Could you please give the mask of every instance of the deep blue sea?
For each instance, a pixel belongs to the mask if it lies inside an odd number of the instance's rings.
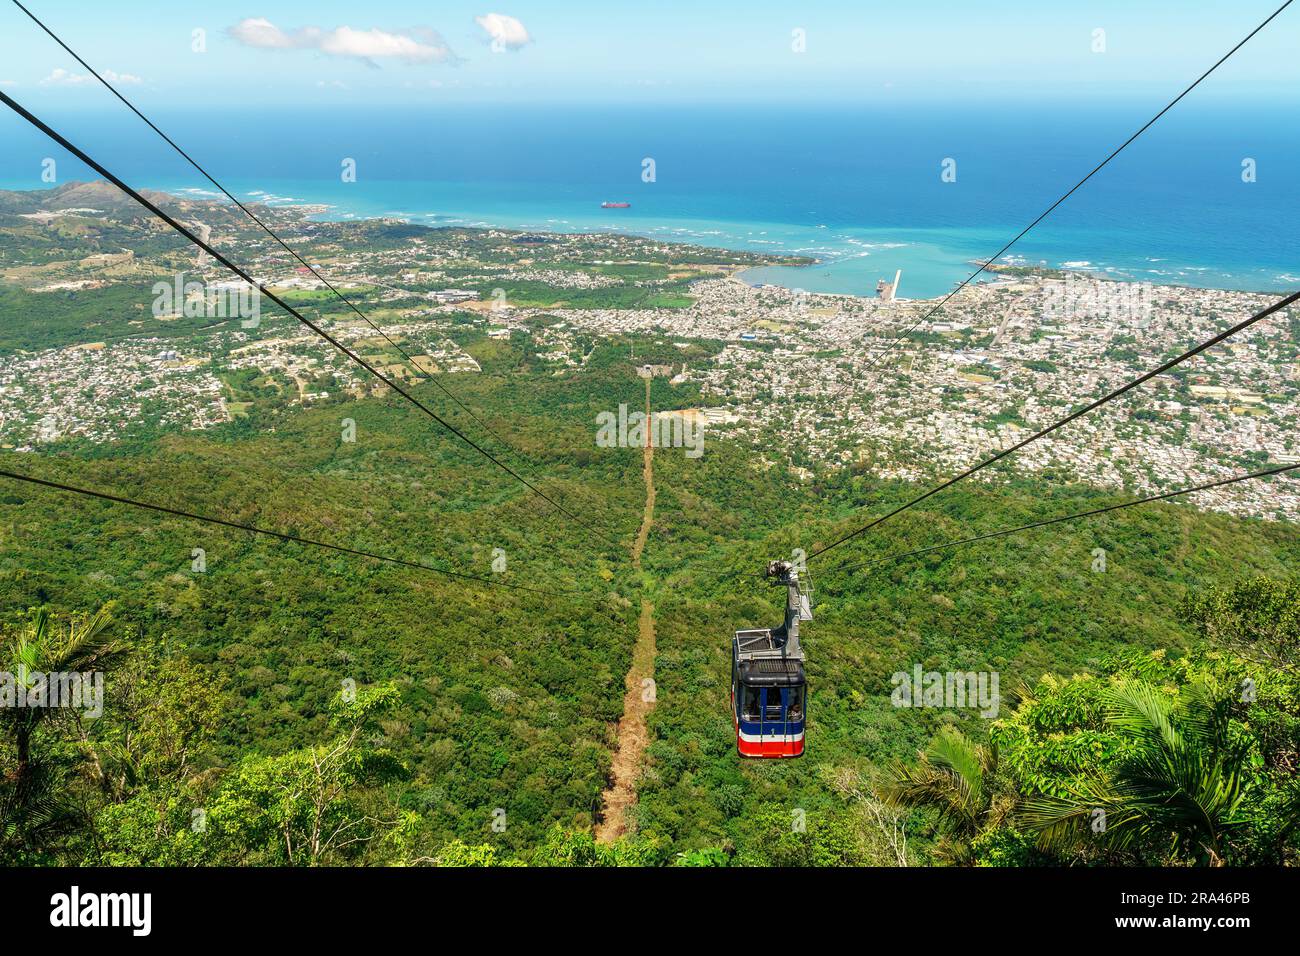
[[[1134,101],[1072,107],[973,104],[866,109],[843,106],[529,107],[486,106],[412,110],[150,111],[154,120],[241,198],[330,204],[329,217],[399,216],[418,223],[492,225],[540,230],[616,230],[725,247],[812,255],[822,261],[816,267],[754,269],[751,279],[819,291],[865,294],[901,268],[903,297],[938,296],[972,271],[971,261],[991,255],[1148,119],[1161,105]],[[1014,260],[1077,268],[1127,278],[1215,287],[1278,291],[1300,285],[1300,126],[1266,103],[1243,107],[1188,99],[1148,131],[1011,250]],[[47,121],[131,184],[155,189],[208,191],[210,187],[143,124],[107,98],[99,113],[46,110]],[[0,113],[0,187],[40,188],[41,159],[55,157],[60,182],[94,175],[6,110]],[[356,160],[357,182],[341,181],[343,159]],[[1258,181],[1242,182],[1242,161],[1255,160]],[[956,182],[941,181],[941,163],[956,160]],[[655,160],[655,181],[643,182],[643,159]],[[631,202],[628,210],[601,210],[605,200]]]

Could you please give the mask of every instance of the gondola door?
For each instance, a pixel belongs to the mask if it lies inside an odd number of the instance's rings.
[[[785,739],[784,704],[784,689],[776,687],[764,687],[762,691],[760,711],[761,720],[760,727],[760,748],[762,753],[774,752],[779,753],[783,751],[780,747],[772,749],[771,745],[780,743]]]

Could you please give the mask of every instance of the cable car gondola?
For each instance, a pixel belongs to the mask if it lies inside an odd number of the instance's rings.
[[[788,561],[774,561],[767,564],[766,575],[787,588],[784,623],[779,627],[736,631],[733,643],[732,704],[739,755],[746,757],[774,758],[801,756],[804,751],[806,706],[804,656],[799,643],[799,622],[812,620],[810,592],[801,586],[798,570]]]

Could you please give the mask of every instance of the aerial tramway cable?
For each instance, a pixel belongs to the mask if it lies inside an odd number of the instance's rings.
[[[1300,300],[1299,290],[1134,379],[1052,424],[1006,448],[855,530],[812,552],[807,556],[811,560],[847,542],[945,489],[950,487],[1117,398],[1149,380],[1190,359],[1269,316]]]
[[[481,428],[519,461],[531,462],[489,426],[435,376],[420,369],[411,356],[366,314],[254,213],[119,91],[103,74],[92,67],[58,35],[18,0],[11,0],[15,5],[152,130],[301,265],[305,268],[346,306],[403,356],[409,367],[429,381],[461,409]]]
[[[1034,529],[1108,513],[1203,491],[1207,491],[1249,480],[1260,479],[1285,473],[1300,469],[1300,462],[1276,467],[1162,493],[1123,503],[1047,519],[993,532],[947,542],[915,550],[889,555],[877,560],[841,566],[830,569],[830,573],[865,569],[869,571],[900,560],[1003,537]]]
[[[1021,239],[1032,230],[1189,94],[1288,7],[1294,0],[1286,1],[1126,140],[992,256],[926,313],[896,336],[862,373],[868,374],[887,358],[905,337],[939,311],[958,293],[989,268]],[[878,383],[883,366],[877,373],[871,387]]]
[[[1149,380],[1192,358],[1271,315],[1300,300],[1300,291],[1297,291],[1147,372],[1041,430],[985,459],[955,476],[921,494],[916,496],[855,530],[808,554],[806,560],[811,560],[847,542],[1006,457],[1130,391]],[[736,568],[721,574],[719,581],[750,573],[742,569]],[[1241,477],[1236,480],[1262,476],[1271,472]],[[1220,483],[1212,483],[1205,488],[1218,487]],[[1181,493],[1206,489],[1196,488]],[[1290,470],[1287,466],[1277,472]]]
[[[0,470],[0,477],[63,492],[120,504],[197,522],[231,528],[288,542],[315,547],[442,575],[454,579],[555,597],[575,595],[578,591],[555,591],[504,582],[372,552],[329,543],[206,515],[172,508],[165,506],[5,470]]]
[[[982,273],[1159,120],[1286,9],[1294,0],[1287,0],[1089,172],[1026,227],[919,319],[896,337],[868,366],[865,372],[871,372],[914,329],[943,308],[948,301]],[[1300,293],[1295,293],[1269,308],[1099,400],[1074,413],[1066,418],[986,460],[862,527],[807,555],[810,560],[856,537],[894,516],[1021,448],[1115,398],[1137,385],[1193,356],[1300,298]],[[749,573],[742,569],[734,568],[720,576],[719,581]]]
[[[337,339],[289,305],[216,249],[196,235],[29,111],[0,89],[0,101],[36,128],[44,133],[203,251],[262,293],[312,331],[460,440],[563,514],[610,544],[614,543],[574,513],[557,502],[455,426],[444,419],[396,382],[377,369]]]

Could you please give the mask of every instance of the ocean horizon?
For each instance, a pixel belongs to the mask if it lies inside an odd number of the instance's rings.
[[[577,108],[452,107],[435,110],[196,112],[159,111],[150,117],[242,200],[328,206],[325,219],[396,218],[431,226],[495,227],[550,232],[616,231],[702,245],[816,258],[815,267],[764,266],[746,273],[747,280],[821,292],[872,295],[877,281],[902,271],[902,298],[938,297],[964,279],[1149,118],[1148,106],[1128,103],[1087,110],[998,107],[972,112],[939,108]],[[1300,207],[1300,194],[1291,172],[1300,153],[1300,131],[1277,127],[1270,112],[1191,104],[1163,118],[1012,249],[1002,262],[1042,265],[1128,280],[1278,292],[1300,283],[1300,243],[1276,222]],[[215,199],[215,190],[130,113],[50,111],[46,120],[132,186]],[[0,188],[49,188],[40,178],[44,158],[56,158],[59,183],[98,177],[11,114],[0,149]],[[342,181],[343,160],[355,160],[357,180]],[[1255,163],[1256,182],[1242,181],[1243,161]],[[955,160],[956,182],[940,178],[948,159]],[[627,209],[601,209],[601,202],[629,202]],[[653,159],[653,179],[642,176]]]

